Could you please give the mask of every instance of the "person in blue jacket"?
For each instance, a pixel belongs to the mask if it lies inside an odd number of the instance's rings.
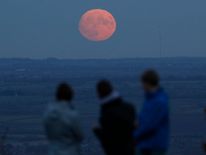
[[[141,78],[142,85],[145,92],[145,102],[144,102],[142,110],[139,115],[139,126],[135,132],[135,137],[137,148],[137,154],[140,155],[164,155],[167,153],[169,145],[170,122],[169,115],[169,108],[168,97],[164,90],[160,87],[160,80],[159,76],[157,72],[153,70],[148,70],[143,73],[143,74]]]

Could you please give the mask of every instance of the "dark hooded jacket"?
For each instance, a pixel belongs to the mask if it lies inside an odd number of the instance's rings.
[[[96,135],[97,135],[100,140],[103,147],[107,155],[134,155],[134,150],[135,150],[133,134],[135,127],[135,120],[136,116],[134,107],[132,105],[125,102],[123,100],[121,97],[115,97],[117,98],[113,98],[106,102],[101,104],[101,115],[99,120],[100,126],[100,128],[95,130]]]

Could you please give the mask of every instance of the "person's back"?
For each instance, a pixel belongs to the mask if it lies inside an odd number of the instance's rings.
[[[132,134],[131,134],[134,130],[135,112],[133,106],[129,104],[124,102],[121,98],[117,98],[117,99],[112,100],[107,103],[106,103],[101,106],[101,110],[100,123],[102,127],[102,128],[108,135],[111,141],[116,141],[116,143],[127,143],[127,141],[132,139]]]
[[[83,138],[83,136],[79,123],[79,117],[77,112],[72,105],[65,100],[57,100],[57,101],[50,104],[45,114],[44,122],[46,134],[49,141],[50,146],[49,147],[49,154],[52,155],[69,155],[67,154],[74,155],[79,155],[80,153],[80,144]]]
[[[163,89],[159,87],[159,80],[158,76],[156,72],[152,70],[149,70],[143,74],[142,81],[144,87],[145,93],[145,102],[144,102],[142,110],[139,117],[139,127],[136,132],[135,135],[136,138],[138,151],[143,155],[145,154],[147,155],[166,154],[168,149],[169,143],[170,124],[169,113],[169,103],[167,94],[165,93]]]
[[[99,121],[100,125],[100,126],[99,130],[96,130],[97,136],[99,137],[102,144],[107,155],[112,155],[116,154],[121,155],[134,155],[134,142],[133,133],[135,126],[135,111],[134,107],[130,104],[124,102],[117,92],[116,92],[111,89],[108,94],[107,92],[102,98],[100,94],[101,106],[101,112]],[[108,85],[108,87],[112,87],[111,86],[108,82],[104,81],[99,83],[99,88],[100,86],[98,93],[100,93],[104,92],[100,89],[105,86],[103,85]]]
[[[139,118],[139,126],[140,128],[138,130],[139,136],[137,135],[138,136],[137,140],[139,143],[139,148],[143,149],[147,149],[151,150],[155,149],[160,150],[166,150],[168,146],[169,138],[169,115],[168,100],[167,96],[164,92],[164,91],[160,89],[156,93],[148,95],[141,112]]]

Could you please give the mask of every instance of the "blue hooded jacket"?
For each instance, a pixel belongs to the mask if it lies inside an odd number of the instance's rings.
[[[139,127],[136,131],[135,134],[135,138],[137,141],[137,145],[138,149],[161,150],[167,150],[169,145],[170,122],[169,117],[169,108],[168,97],[164,91],[163,89],[157,89],[159,90],[153,93],[146,93],[146,99],[139,117]]]

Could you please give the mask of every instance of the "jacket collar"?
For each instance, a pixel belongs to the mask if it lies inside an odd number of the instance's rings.
[[[120,96],[119,92],[115,91],[113,91],[110,95],[102,99],[100,99],[100,103],[102,104],[109,103],[109,102],[120,98]]]

